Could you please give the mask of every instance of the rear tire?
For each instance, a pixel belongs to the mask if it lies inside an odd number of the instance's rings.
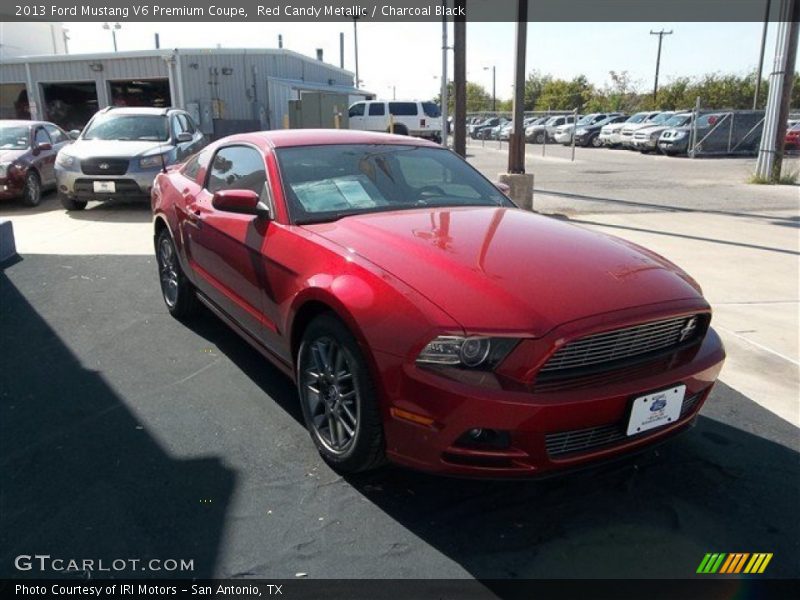
[[[80,201],[70,197],[64,194],[59,194],[59,198],[62,205],[67,211],[72,211],[81,210],[85,209],[87,205],[87,201]]]
[[[31,170],[26,174],[26,182],[23,192],[22,201],[24,205],[32,207],[38,206],[41,201],[41,182],[38,175],[35,171]]]
[[[342,322],[331,314],[323,314],[312,321],[304,331],[296,362],[299,397],[305,422],[314,443],[323,459],[336,470],[343,473],[354,473],[374,469],[386,463],[383,430],[375,386],[357,340]]]
[[[182,270],[174,243],[168,230],[165,228],[160,231],[156,239],[156,256],[163,299],[171,315],[177,319],[184,320],[194,315],[197,308],[197,300],[194,287],[189,281]]]

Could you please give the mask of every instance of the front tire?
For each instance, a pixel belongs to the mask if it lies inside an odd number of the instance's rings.
[[[545,134],[542,132],[540,132],[535,135],[534,139],[534,143],[539,144],[540,144],[544,143],[545,139]]]
[[[383,429],[374,384],[356,339],[338,318],[326,314],[315,318],[305,330],[297,357],[297,378],[300,401],[306,425],[314,443],[323,459],[336,470],[343,473],[355,473],[377,468],[385,462]]]
[[[602,146],[603,145],[601,139],[600,141],[599,135],[596,135],[592,137],[587,145],[589,145],[594,148],[598,148]]]
[[[158,265],[162,296],[170,314],[177,319],[186,319],[195,314],[197,302],[194,286],[188,280],[182,270],[174,243],[168,230],[164,228],[159,233],[156,240],[156,257]]]
[[[25,186],[23,193],[22,201],[24,205],[32,207],[38,206],[41,201],[41,182],[37,173],[31,170],[27,173],[25,181]]]

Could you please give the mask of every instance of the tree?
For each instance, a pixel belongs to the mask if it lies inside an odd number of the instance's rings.
[[[545,82],[535,105],[537,110],[568,110],[577,109],[580,113],[595,94],[595,90],[584,75],[580,75],[569,81],[558,79],[551,79]]]
[[[481,112],[490,111],[492,107],[492,98],[485,88],[479,84],[471,82],[467,82],[466,86],[467,98],[467,112]],[[455,98],[454,85],[451,80],[448,84],[448,108],[449,114],[454,114],[455,106]],[[437,104],[441,105],[441,92],[434,97],[433,102]],[[498,102],[498,109],[502,103]]]

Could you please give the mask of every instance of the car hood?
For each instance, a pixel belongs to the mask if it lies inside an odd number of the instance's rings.
[[[636,130],[636,133],[644,133],[648,135],[652,135],[654,133],[660,133],[669,128],[665,126],[661,125],[654,125],[640,128]]]
[[[347,217],[331,223],[305,225],[304,227],[360,256],[411,286],[446,312],[468,331],[507,332],[522,331],[534,335],[542,335],[556,326],[576,319],[631,307],[675,300],[700,297],[700,292],[688,275],[658,255],[622,240],[518,209],[483,207],[461,207],[400,211]]]
[[[86,140],[78,140],[64,149],[68,154],[77,158],[82,159],[99,157],[112,158],[116,157],[123,158],[138,157],[168,152],[173,148],[169,142],[137,141]]]
[[[0,162],[12,162],[18,159],[30,151],[27,149],[0,149]]]

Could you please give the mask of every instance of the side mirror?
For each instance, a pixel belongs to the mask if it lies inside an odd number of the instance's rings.
[[[45,151],[49,151],[53,149],[52,144],[48,142],[44,142],[36,145],[35,148],[36,153],[44,152]]]
[[[504,183],[500,182],[497,182],[493,185],[500,191],[505,195],[506,195],[507,197],[510,192],[510,186]]]
[[[187,132],[182,132],[177,135],[176,140],[178,143],[182,143],[191,142],[193,139],[193,135]]]
[[[69,131],[68,135],[70,139],[75,140],[77,140],[80,135],[80,130],[75,129],[70,131]]]
[[[272,216],[269,206],[264,202],[260,200],[260,196],[252,190],[236,189],[230,190],[223,190],[215,193],[212,199],[212,206],[218,210],[222,211],[242,214],[255,215],[261,218],[268,219]]]

